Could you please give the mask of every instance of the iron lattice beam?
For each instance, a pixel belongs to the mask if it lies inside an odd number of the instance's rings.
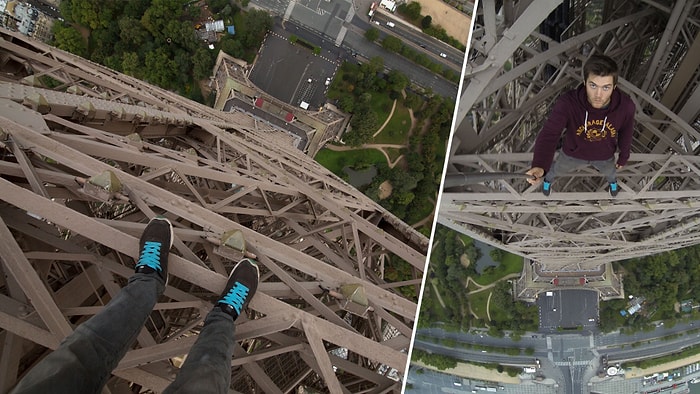
[[[225,236],[239,230],[246,240],[247,252],[256,255],[261,267],[261,283],[248,315],[236,328],[237,349],[232,365],[232,390],[243,392],[292,392],[299,386],[336,392],[398,392],[416,312],[416,300],[403,294],[416,294],[422,278],[428,239],[300,152],[275,140],[278,131],[244,115],[219,112],[4,30],[0,48],[7,72],[0,86],[0,230],[3,234],[0,258],[6,278],[0,285],[0,331],[7,340],[2,352],[17,361],[0,364],[2,376],[9,377],[8,387],[78,324],[101,309],[132,274],[139,236],[150,216],[165,215],[175,226],[174,252],[170,259],[170,282],[134,348],[122,360],[110,385],[116,388],[122,379],[159,392],[171,381],[176,359],[187,353],[201,327],[202,320],[225,284],[227,274],[243,253],[224,244]],[[386,267],[395,267],[402,258],[412,278],[393,283],[387,279]],[[341,295],[344,285],[357,285],[366,292],[366,306]],[[107,184],[96,186],[95,177],[109,175]],[[17,340],[36,345],[18,348]]]
[[[558,271],[594,270],[603,263],[647,255],[691,245],[700,241],[700,228],[694,225],[700,220],[700,157],[691,155],[671,155],[633,154],[628,165],[617,174],[621,190],[617,198],[610,200],[604,179],[593,169],[587,169],[559,178],[554,185],[560,190],[547,197],[524,180],[499,180],[447,190],[443,193],[438,221],[451,227],[460,227],[462,231],[539,262],[545,271]],[[465,169],[465,173],[480,172],[490,173],[491,169],[507,167],[513,172],[522,172],[530,168],[531,154],[522,153],[505,155],[495,154],[453,156],[452,163]]]

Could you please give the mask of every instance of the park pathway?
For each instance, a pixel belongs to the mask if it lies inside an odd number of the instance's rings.
[[[364,144],[358,147],[342,146],[327,144],[325,148],[335,151],[347,151],[361,149],[375,149],[380,151],[385,157],[387,161],[389,168],[393,168],[401,159],[403,155],[400,156],[392,163],[389,154],[383,149],[388,148],[400,149],[405,148],[405,145],[397,144]]]
[[[474,281],[471,276],[468,277],[465,284],[465,288],[467,288],[470,282],[477,286],[478,288],[467,293],[469,295],[476,293],[485,291],[494,287],[497,283],[501,281],[519,277],[521,275],[518,273],[512,273],[514,274],[509,274],[487,285],[481,285]],[[491,321],[490,312],[490,301],[493,293],[490,292],[487,299],[486,308],[486,312],[488,321]],[[473,312],[470,304],[470,311],[475,317],[480,318],[477,314]]]
[[[380,128],[374,133],[372,137],[375,138],[386,126],[389,122],[393,116],[396,107],[397,101],[398,100],[394,100],[393,103],[391,111],[387,118]]]

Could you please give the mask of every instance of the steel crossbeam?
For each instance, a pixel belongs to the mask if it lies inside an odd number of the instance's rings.
[[[445,190],[441,201],[439,222],[449,224],[536,261],[549,270],[577,268],[594,270],[602,263],[637,257],[690,245],[700,241],[700,229],[692,225],[700,219],[700,157],[692,155],[632,154],[628,165],[617,174],[621,189],[620,194],[613,200],[608,194],[604,178],[594,170],[586,169],[563,176],[554,183],[555,193],[548,197],[522,179],[502,179]],[[452,162],[464,168],[465,173],[486,173],[501,170],[521,172],[529,168],[530,153],[504,155],[494,154],[453,156]]]
[[[227,273],[242,253],[225,245],[222,236],[233,229],[242,232],[249,252],[259,257],[262,282],[248,314],[237,327],[237,356],[232,361],[232,391],[292,392],[300,385],[321,391],[329,387],[345,392],[398,390],[416,314],[416,299],[405,297],[421,284],[428,239],[301,153],[278,144],[268,128],[236,123],[241,115],[218,112],[41,44],[23,42],[23,37],[4,31],[0,51],[31,66],[35,77],[47,76],[63,83],[56,90],[7,81],[0,84],[0,223],[6,223],[0,257],[5,274],[20,283],[21,293],[0,299],[0,325],[2,332],[30,342],[18,363],[2,363],[1,376],[18,377],[80,322],[99,312],[132,273],[138,238],[149,217],[164,215],[175,224],[175,241],[169,264],[170,282],[138,340],[138,348],[129,351],[114,374],[119,378],[159,392],[172,380],[173,359],[187,353],[201,327],[201,321],[225,283]],[[406,264],[413,276],[394,283],[386,280],[384,269],[390,264]],[[345,298],[340,289],[345,285],[358,285],[367,297],[366,306]],[[116,189],[93,187],[93,177],[109,173]],[[17,346],[9,340],[6,354],[18,354]]]

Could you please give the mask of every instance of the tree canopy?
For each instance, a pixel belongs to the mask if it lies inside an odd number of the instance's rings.
[[[215,18],[226,18],[227,23],[235,23],[236,36],[223,35],[222,40],[216,43],[215,51],[207,49],[207,43],[197,38],[195,26],[203,20],[200,9],[196,4],[177,0],[63,0],[59,6],[66,22],[54,24],[54,44],[58,47],[129,75],[144,79],[163,88],[175,91],[182,95],[193,98],[201,97],[197,81],[207,78],[211,73],[218,48],[236,57],[251,61],[272,23],[271,17],[265,11],[253,10],[243,16],[238,6],[227,0],[209,0],[208,4]]]

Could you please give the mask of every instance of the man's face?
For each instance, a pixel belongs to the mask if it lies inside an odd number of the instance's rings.
[[[587,96],[588,100],[592,107],[599,109],[604,107],[609,104],[614,87],[613,80],[614,82],[613,76],[602,76],[590,74],[585,83]]]

